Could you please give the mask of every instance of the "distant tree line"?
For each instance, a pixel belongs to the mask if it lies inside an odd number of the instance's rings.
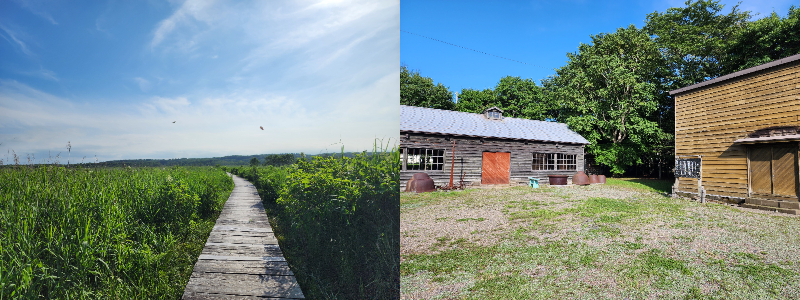
[[[648,14],[643,29],[633,25],[619,28],[615,31],[591,36],[592,43],[580,45],[577,52],[567,53],[568,63],[556,70],[556,74],[542,80],[539,87],[533,80],[510,76],[503,77],[494,88],[481,90],[462,89],[456,100],[449,88],[401,65],[401,104],[406,105],[478,113],[494,105],[504,110],[504,115],[509,117],[562,122],[591,142],[587,149],[597,163],[604,166],[614,175],[621,175],[632,167],[669,170],[674,162],[674,100],[669,91],[800,53],[800,8],[792,6],[784,19],[773,12],[770,16],[754,20],[752,12],[740,10],[737,4],[728,10],[716,0],[685,1],[685,7],[670,8],[665,11]]]
[[[123,167],[127,166],[134,167],[157,167],[180,166],[243,166],[255,164],[260,165],[269,165],[278,166],[291,164],[295,163],[297,159],[305,158],[310,159],[315,156],[330,157],[340,157],[343,155],[350,158],[355,157],[356,152],[332,153],[326,153],[314,155],[308,155],[302,153],[271,154],[249,155],[237,155],[209,158],[187,158],[165,159],[139,159],[117,160],[95,163],[74,164],[73,166],[90,166],[113,167]],[[261,163],[258,157],[264,157],[264,163]]]

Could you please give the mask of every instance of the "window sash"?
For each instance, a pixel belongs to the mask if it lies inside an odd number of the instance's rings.
[[[553,153],[533,153],[532,170],[577,170],[577,154]]]
[[[406,155],[400,159],[404,159],[404,166],[403,170],[418,170],[422,171],[433,170],[443,170],[444,164],[444,149],[412,148],[406,148],[404,152]]]

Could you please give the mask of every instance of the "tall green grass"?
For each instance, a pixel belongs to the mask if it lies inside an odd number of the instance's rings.
[[[140,168],[88,169],[51,166],[27,167],[17,166],[0,169],[0,299],[61,299],[84,298],[119,299],[180,299],[193,267],[218,214],[233,188],[233,181],[221,169],[205,168]]]
[[[282,168],[268,167],[243,167],[231,169],[233,173],[244,176],[258,188],[283,251],[307,297],[313,299],[399,299],[399,152],[394,149],[359,154],[352,158],[316,157],[309,161],[301,159],[294,165]]]

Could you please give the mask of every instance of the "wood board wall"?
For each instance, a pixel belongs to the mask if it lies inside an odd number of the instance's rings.
[[[510,184],[528,184],[528,176],[540,178],[540,184],[549,183],[547,175],[567,175],[571,177],[578,171],[584,171],[584,145],[502,139],[428,134],[401,132],[400,148],[419,148],[444,149],[444,170],[425,171],[417,170],[402,170],[400,176],[401,191],[405,189],[406,184],[413,174],[423,172],[427,173],[434,181],[437,186],[448,184],[450,179],[450,171],[453,154],[453,141],[455,141],[455,165],[453,175],[455,185],[460,181],[462,170],[464,174],[464,181],[470,185],[477,185],[481,184],[482,162],[483,152],[510,152]],[[563,153],[576,155],[576,170],[562,170],[532,171],[533,152],[540,153]]]
[[[769,127],[800,126],[800,60],[777,66],[675,95],[675,130],[676,156],[702,155],[702,183],[708,195],[744,198],[748,196],[748,183],[747,146],[732,143],[737,139],[746,138],[755,131]],[[678,191],[693,193],[698,192],[697,179],[689,178],[678,178]]]

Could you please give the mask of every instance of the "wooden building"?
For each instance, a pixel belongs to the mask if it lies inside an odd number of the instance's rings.
[[[676,194],[701,196],[738,203],[748,207],[779,211],[796,214],[800,209],[798,175],[798,145],[800,141],[800,54],[789,57],[669,92],[675,97]]]
[[[461,180],[470,185],[493,184],[528,184],[528,176],[540,178],[540,183],[548,183],[548,174],[566,175],[571,176],[584,169],[584,147],[588,141],[568,128],[566,124],[560,123],[504,117],[501,110],[495,107],[487,109],[483,114],[477,114],[400,105],[400,114],[401,188],[405,188],[407,182],[413,174],[421,172],[427,173],[434,181],[437,186],[449,184],[452,165],[454,184],[458,184]]]

